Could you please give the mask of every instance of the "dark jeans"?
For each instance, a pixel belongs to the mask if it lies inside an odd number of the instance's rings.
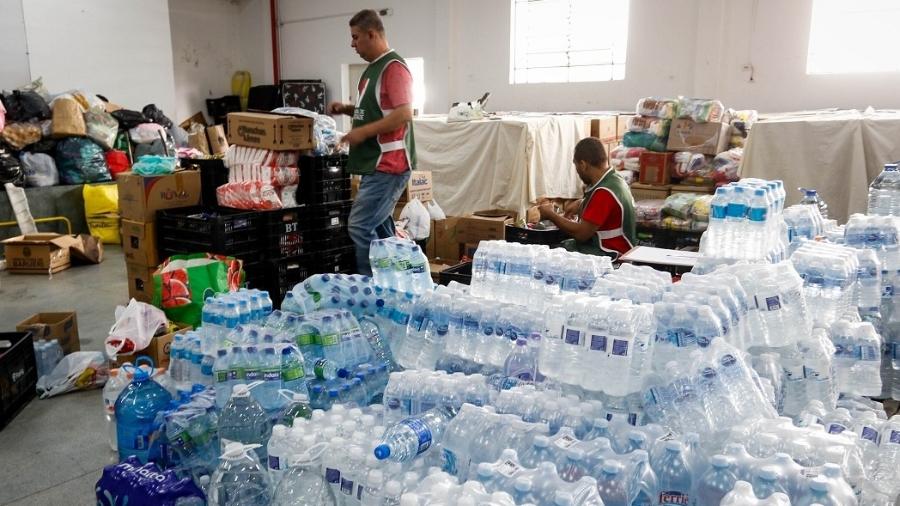
[[[407,185],[410,175],[410,171],[400,174],[391,174],[377,171],[372,174],[362,176],[357,195],[352,207],[349,218],[348,232],[356,247],[357,271],[361,274],[368,275],[372,274],[369,262],[369,250],[371,241],[390,237],[395,234],[395,230],[392,213],[397,202]]]

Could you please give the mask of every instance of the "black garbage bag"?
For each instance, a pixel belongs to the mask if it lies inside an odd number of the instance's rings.
[[[5,94],[0,97],[6,109],[6,120],[9,122],[24,122],[34,120],[42,120],[51,118],[51,111],[49,106],[45,100],[37,93],[33,91],[22,91],[16,90],[8,94]]]
[[[10,150],[0,147],[0,185],[7,183],[12,183],[18,186],[25,186],[25,173],[21,166],[18,158]]]
[[[172,120],[167,117],[155,104],[147,104],[142,110],[143,115],[151,122],[161,125],[166,129],[170,128],[173,124]]]
[[[61,182],[68,184],[78,184],[111,180],[103,148],[92,140],[88,138],[69,137],[61,140],[57,145],[55,158]]]
[[[49,138],[45,138],[40,141],[36,143],[30,145],[25,148],[25,151],[36,153],[44,153],[48,154],[53,155],[55,151],[56,145],[58,141],[55,139]]]
[[[143,113],[136,111],[124,109],[121,109],[113,112],[111,114],[119,123],[120,128],[124,130],[128,130],[140,124],[150,122],[148,118],[145,117]]]

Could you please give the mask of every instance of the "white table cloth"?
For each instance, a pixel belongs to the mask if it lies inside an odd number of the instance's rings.
[[[589,136],[589,116],[523,114],[462,123],[447,123],[445,116],[428,116],[417,118],[414,123],[418,170],[432,170],[434,198],[448,215],[463,215],[474,211],[495,208],[513,210],[522,213],[539,198],[578,198],[582,196],[582,185],[575,172],[572,160],[575,145],[580,139]]]

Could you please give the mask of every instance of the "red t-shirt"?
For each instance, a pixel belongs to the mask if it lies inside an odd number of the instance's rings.
[[[392,110],[404,105],[412,104],[413,98],[413,86],[412,75],[406,66],[398,61],[393,61],[386,66],[381,76],[381,85],[378,100],[385,117],[389,115]],[[377,166],[377,170],[388,173],[397,174],[402,173],[411,168],[404,149],[383,152],[380,160]],[[397,141],[403,141],[409,125],[405,124],[395,131],[379,135],[377,141],[381,144]],[[360,96],[366,90],[359,89]]]
[[[590,200],[585,207],[582,215],[582,219],[596,226],[599,232],[612,230],[623,227],[623,209],[615,194],[606,188],[600,187],[593,194]],[[633,248],[624,234],[610,239],[600,239],[601,249],[614,251],[621,255]]]

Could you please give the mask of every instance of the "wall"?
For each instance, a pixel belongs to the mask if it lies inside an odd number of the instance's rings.
[[[129,2],[126,9],[119,0],[28,0],[22,2],[29,55],[30,76],[43,77],[45,86],[52,93],[78,88],[105,95],[112,101],[127,107],[139,109],[151,101],[164,110],[174,110],[175,98],[168,6],[167,0],[143,0],[139,2]]]
[[[27,46],[23,18],[22,0],[0,0],[0,52],[0,90],[9,90],[20,86],[30,81],[30,75],[28,64]]]

